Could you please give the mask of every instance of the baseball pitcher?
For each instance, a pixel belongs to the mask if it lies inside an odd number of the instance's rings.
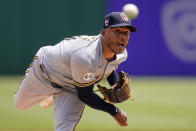
[[[120,126],[127,126],[127,114],[113,104],[123,102],[131,97],[128,81],[128,75],[123,72],[116,73],[117,66],[127,59],[127,54],[126,47],[128,43],[130,32],[135,32],[136,28],[130,24],[130,21],[124,13],[120,12],[113,12],[105,16],[103,27],[100,34],[96,36],[75,36],[71,38],[66,38],[59,43],[53,46],[47,46],[40,48],[26,72],[19,88],[15,95],[15,107],[18,109],[27,109],[49,98],[49,101],[53,100],[54,105],[55,131],[73,131],[81,116],[85,105],[87,105],[92,108],[106,112],[112,116]],[[98,85],[99,90],[103,93],[104,99],[100,98],[93,90],[94,84],[98,83],[105,78],[111,87],[110,89]]]

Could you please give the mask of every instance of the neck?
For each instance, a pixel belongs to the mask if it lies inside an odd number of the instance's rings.
[[[115,53],[113,53],[106,43],[103,41],[102,40],[103,44],[102,42],[102,48],[103,54],[105,58],[107,61],[111,61],[115,59],[116,57]]]

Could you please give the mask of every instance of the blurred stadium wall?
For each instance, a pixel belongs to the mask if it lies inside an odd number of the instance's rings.
[[[0,4],[0,11],[1,15],[0,26],[0,46],[0,54],[1,58],[0,67],[0,74],[22,74],[28,66],[36,52],[41,46],[48,45],[54,45],[66,37],[70,37],[74,35],[95,35],[99,33],[102,27],[103,19],[104,15],[112,11],[121,11],[123,5],[130,2],[136,4],[140,11],[138,18],[132,21],[132,24],[138,28],[138,33],[131,33],[128,48],[129,55],[128,60],[119,66],[119,70],[124,70],[129,73],[135,75],[168,75],[177,76],[179,75],[196,76],[196,0],[114,0],[44,0],[2,0]]]
[[[103,0],[40,0],[1,0],[0,5],[0,12],[1,16],[0,25],[0,55],[1,59],[0,66],[0,74],[23,74],[30,63],[37,50],[42,46],[49,45],[53,45],[64,39],[65,37],[69,37],[79,35],[97,35],[102,27],[104,12],[104,5]]]
[[[138,29],[137,33],[131,33],[128,47],[129,57],[127,61],[119,68],[121,69],[128,70],[129,73],[135,75],[168,75],[177,76],[181,75],[186,76],[196,76],[196,0],[122,0],[124,1],[116,0],[108,0],[107,7],[107,12],[116,11],[121,11],[123,5],[130,2],[136,4],[140,10],[138,18],[132,21],[132,24],[136,26]]]

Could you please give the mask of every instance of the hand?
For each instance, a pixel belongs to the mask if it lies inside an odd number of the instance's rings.
[[[51,96],[47,98],[41,102],[40,101],[40,106],[44,109],[49,107],[49,106],[53,104],[53,96]]]
[[[118,111],[116,115],[112,117],[117,121],[117,123],[121,126],[127,126],[128,125],[127,122],[127,117],[126,113],[122,110],[118,109]]]

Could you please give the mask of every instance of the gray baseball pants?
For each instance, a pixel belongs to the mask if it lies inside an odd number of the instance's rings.
[[[39,103],[47,98],[52,95],[53,95],[54,101],[54,119],[55,117],[54,123],[55,121],[54,127],[54,131],[73,131],[76,125],[79,121],[82,114],[84,108],[84,104],[78,99],[76,92],[74,92],[62,89],[59,89],[52,87],[48,84],[43,82],[41,78],[40,78],[38,74],[38,70],[36,66],[34,66],[37,61],[35,59],[33,66],[29,68],[29,72],[25,74],[25,78],[23,79],[19,88],[16,94],[15,95],[15,107],[22,110],[27,109]],[[39,60],[39,55],[41,55],[43,48],[41,48],[36,55]]]

